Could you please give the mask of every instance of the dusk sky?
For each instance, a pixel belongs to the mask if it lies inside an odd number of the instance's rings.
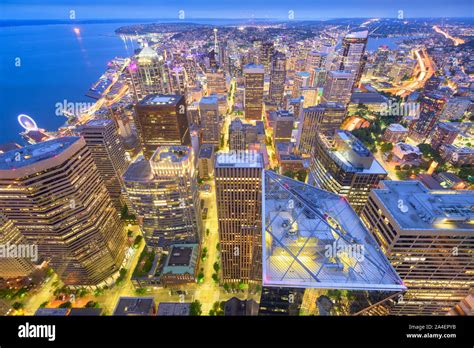
[[[427,1],[409,0],[300,0],[293,1],[283,0],[260,1],[256,0],[207,0],[203,1],[193,0],[166,1],[160,0],[78,0],[74,1],[66,0],[1,0],[0,9],[0,19],[69,19],[69,11],[74,10],[76,14],[76,19],[148,18],[152,19],[167,18],[178,18],[178,11],[184,10],[186,18],[265,18],[288,19],[288,11],[294,11],[294,19],[317,19],[353,17],[397,17],[399,9],[404,11],[404,18],[423,17],[472,17],[474,10],[473,0],[431,0]]]

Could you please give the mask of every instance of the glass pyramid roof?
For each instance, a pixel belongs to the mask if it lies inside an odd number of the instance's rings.
[[[263,285],[268,286],[362,290],[379,290],[402,291],[406,288],[370,233],[365,227],[345,198],[269,171],[265,171],[264,178],[263,217],[262,221],[263,227]]]

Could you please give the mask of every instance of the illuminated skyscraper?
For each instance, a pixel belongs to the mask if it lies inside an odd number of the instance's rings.
[[[342,54],[340,66],[339,70],[346,70],[351,72],[354,77],[353,83],[356,88],[359,84],[364,66],[364,54],[368,39],[368,30],[362,30],[364,31],[353,32],[346,35],[343,40],[342,45]]]
[[[158,93],[167,94],[171,93],[171,90],[167,70],[163,56],[159,54],[149,46],[145,46],[127,68],[130,75],[132,91],[136,101],[139,101],[149,94]]]
[[[79,137],[63,137],[8,152],[0,155],[0,210],[18,229],[27,242],[38,246],[39,256],[48,261],[66,285],[96,285],[106,280],[120,269],[125,253],[126,234],[111,200],[84,139]]]
[[[300,153],[310,156],[313,156],[315,149],[317,137],[317,133],[332,134],[339,129],[345,117],[346,111],[344,107],[340,104],[334,103],[324,103],[316,106],[303,109],[303,119],[299,126],[299,140],[298,147]]]
[[[330,102],[339,103],[345,107],[346,107],[350,100],[352,92],[352,88],[354,75],[349,71],[330,71],[327,76],[326,81],[324,87],[323,94],[322,98],[323,102]]]
[[[370,191],[378,186],[378,183],[386,177],[387,173],[373,155],[362,143],[348,131],[339,130],[335,132],[334,136],[317,133],[314,156],[310,168],[309,183],[317,187],[346,197],[349,202],[356,212],[360,212],[364,206]]]
[[[419,118],[413,121],[410,128],[409,137],[417,142],[423,142],[431,133],[434,127],[440,118],[441,112],[446,102],[446,98],[442,95],[430,93],[426,93],[422,95],[420,105],[420,114]]]
[[[217,95],[212,95],[214,96],[203,97],[199,103],[199,109],[201,125],[201,143],[206,144],[212,144],[218,146],[220,141],[220,118],[218,100]]]
[[[84,137],[87,146],[90,150],[96,166],[109,192],[109,194],[118,212],[122,209],[123,203],[121,195],[123,183],[122,176],[127,168],[128,164],[127,155],[114,123],[112,120],[91,120],[81,127],[80,134]]]
[[[263,42],[261,46],[260,62],[264,67],[266,75],[267,74],[269,74],[271,69],[273,52],[274,52],[274,46],[273,42],[269,41],[265,42]]]
[[[286,58],[284,54],[278,51],[272,56],[271,65],[270,79],[269,96],[270,100],[280,106],[282,106],[285,87],[286,71]]]
[[[393,309],[391,314],[412,315],[444,315],[455,305],[467,296],[474,283],[474,274],[472,264],[472,254],[474,239],[472,222],[474,218],[474,193],[470,191],[438,190],[429,190],[419,181],[382,181],[380,189],[373,189],[360,216],[408,288],[406,293]]]
[[[39,256],[34,254],[34,246],[26,244],[26,239],[21,234],[17,227],[13,225],[13,223],[0,213],[0,263],[0,278],[4,278],[6,279],[26,276],[34,270],[33,262],[40,261],[38,260],[31,259]],[[12,257],[8,252],[14,249],[16,250],[16,257]],[[24,249],[24,253],[20,251]]]
[[[194,155],[191,147],[181,146],[171,146],[167,147],[159,147],[149,161],[141,157],[130,165],[124,176],[125,185],[128,199],[132,204],[133,210],[137,213],[139,222],[144,232],[146,242],[148,246],[156,248],[167,248],[173,244],[186,242],[193,243],[198,243],[201,235],[200,208],[200,202],[198,197],[196,171],[194,167]]]
[[[210,94],[226,94],[227,92],[225,76],[223,71],[219,70],[215,71],[214,70],[212,71],[206,72],[207,84],[207,93]]]
[[[244,69],[245,85],[245,95],[244,99],[245,113],[245,118],[251,120],[259,120],[262,118],[263,108],[264,77],[264,69],[263,65],[247,64]]]
[[[262,240],[261,227],[262,191],[262,182],[263,160],[261,154],[256,152],[242,152],[218,153],[216,157],[215,172],[216,193],[219,231],[219,240],[221,252],[223,282],[244,282],[261,281],[261,256]]]
[[[168,69],[169,73],[169,77],[171,94],[180,95],[186,96],[187,94],[188,80],[187,73],[184,67],[180,66],[176,66]]]
[[[310,83],[310,73],[304,71],[300,71],[295,73],[292,94],[292,98],[297,98],[301,96],[301,92],[300,89],[304,87],[308,87]]]
[[[145,158],[149,159],[158,146],[177,145],[191,145],[190,135],[185,102],[184,97],[180,95],[171,95],[153,94],[146,97],[135,106],[136,110],[136,124],[139,131],[140,140]]]

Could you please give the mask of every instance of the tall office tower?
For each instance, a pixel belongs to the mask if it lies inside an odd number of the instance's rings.
[[[80,134],[84,137],[87,146],[90,150],[96,166],[115,206],[118,212],[122,209],[123,203],[121,194],[123,185],[122,176],[126,170],[128,165],[127,155],[114,123],[112,120],[91,120],[80,128]]]
[[[236,153],[218,153],[216,158],[215,169],[216,197],[217,203],[219,234],[219,240],[221,252],[223,282],[261,282],[261,268],[262,228],[261,224],[263,159],[261,154],[256,152],[240,152]]]
[[[402,300],[398,302],[391,314],[412,315],[444,315],[459,301],[467,296],[474,283],[472,260],[472,252],[474,239],[472,222],[474,218],[472,208],[474,204],[474,195],[473,191],[429,190],[419,181],[382,181],[380,189],[373,189],[360,216],[408,288]]]
[[[306,66],[305,71],[309,72],[310,74],[310,78],[309,85],[311,86],[315,86],[314,82],[315,78],[315,72],[320,69],[325,71],[326,69],[328,57],[328,53],[317,51],[310,51],[307,56],[306,62]]]
[[[329,72],[325,69],[320,68],[318,69],[313,69],[311,72],[312,79],[311,86],[314,87],[319,88],[324,87],[328,73]]]
[[[240,150],[241,151],[246,150],[247,146],[245,136],[245,130],[244,126],[242,122],[239,118],[235,118],[237,119],[232,120],[229,126],[229,149],[236,151]]]
[[[219,68],[217,60],[217,52],[212,49],[208,54],[209,64],[209,68],[213,71],[217,70]]]
[[[455,127],[451,124],[447,122],[441,122],[436,125],[435,130],[431,139],[431,145],[433,149],[437,150],[443,145],[448,145],[453,143],[459,133],[459,129]]]
[[[167,94],[171,92],[169,78],[167,75],[167,70],[163,56],[159,55],[152,47],[145,46],[137,56],[136,59],[131,62],[128,68],[128,71],[130,75],[132,89],[135,100],[139,101],[149,94],[158,93],[162,93]]]
[[[286,56],[281,52],[276,51],[272,57],[270,78],[269,97],[271,101],[277,104],[277,106],[282,106],[285,87],[286,71]]]
[[[384,169],[367,148],[354,136],[349,131],[338,130],[332,137],[321,133],[317,133],[315,149],[315,153],[310,166],[310,174],[308,182],[318,187],[338,194],[347,198],[349,202],[356,212],[360,212],[363,208],[369,194],[370,190],[377,187],[379,182],[387,177],[387,173]]]
[[[252,43],[252,48],[249,53],[250,54],[250,58],[249,63],[258,64],[262,64],[261,62],[262,48],[262,40],[258,39],[254,39]]]
[[[274,142],[283,141],[288,142],[292,140],[295,121],[294,115],[286,110],[278,110],[274,112],[273,127],[273,138]]]
[[[220,116],[219,112],[218,99],[216,95],[211,95],[213,96],[203,97],[199,103],[199,107],[201,126],[201,143],[206,144],[212,144],[218,146],[220,141]]]
[[[84,139],[80,137],[62,137],[5,153],[0,156],[0,211],[16,226],[27,242],[38,246],[38,253],[41,258],[49,260],[52,267],[58,274],[66,285],[96,285],[104,281],[120,269],[125,253],[126,234],[88,148]]]
[[[339,103],[346,107],[349,102],[351,98],[353,81],[354,76],[351,72],[347,71],[330,71],[327,76],[323,91],[322,100],[324,102],[332,102]]]
[[[173,244],[186,242],[193,243],[199,242],[201,234],[200,209],[200,202],[198,197],[196,171],[194,167],[194,155],[191,147],[181,146],[166,146],[157,148],[150,161],[141,157],[131,164],[124,175],[127,196],[132,205],[133,209],[137,214],[139,222],[144,232],[146,242],[149,247],[158,248],[166,248]]]
[[[351,72],[354,77],[353,83],[355,88],[359,85],[362,73],[364,66],[364,54],[368,39],[368,33],[367,29],[362,31],[354,32],[347,34],[344,38],[342,42],[342,55],[339,70],[346,70]]]
[[[310,83],[310,73],[304,71],[300,71],[295,73],[292,93],[292,98],[297,98],[301,96],[301,92],[300,89],[306,87],[308,87]]]
[[[415,141],[419,142],[423,142],[431,133],[435,125],[438,121],[440,117],[441,112],[446,102],[445,97],[441,95],[432,93],[426,93],[422,95],[420,103],[420,117],[413,121],[410,128],[409,137]]]
[[[271,68],[272,62],[272,58],[274,51],[274,46],[273,42],[269,41],[262,43],[261,47],[260,60],[260,64],[264,65],[265,73],[269,75]]]
[[[223,71],[219,70],[218,71],[214,71],[206,72],[207,84],[207,92],[209,95],[212,94],[226,94],[227,92],[225,76]]]
[[[298,148],[300,153],[312,157],[314,154],[316,143],[318,133],[322,133],[332,135],[335,131],[339,129],[346,115],[346,109],[341,104],[333,103],[325,103],[315,106],[303,109],[303,119],[299,125]]]
[[[146,159],[150,159],[158,146],[175,145],[190,145],[191,141],[185,101],[183,96],[179,95],[173,95],[153,94],[146,97],[135,106],[136,112],[136,123],[142,147],[143,153]]]
[[[264,69],[263,65],[249,64],[244,67],[245,89],[244,100],[245,114],[245,118],[251,120],[259,120],[262,118],[263,108],[264,79]]]
[[[184,67],[180,66],[176,66],[168,69],[169,73],[169,77],[171,94],[187,96],[187,92],[188,80],[187,73]]]
[[[28,245],[25,238],[21,234],[17,227],[0,212],[0,250],[2,250],[0,260],[0,277],[5,279],[28,276],[34,269],[34,263],[40,260],[35,260],[38,256],[35,252],[35,245]],[[10,256],[11,250],[15,250],[15,254]]]

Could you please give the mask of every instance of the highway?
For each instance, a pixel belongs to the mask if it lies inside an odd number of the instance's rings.
[[[436,25],[432,27],[436,32],[442,35],[447,39],[452,40],[454,44],[454,46],[457,46],[466,42],[464,40],[460,38],[451,36],[449,33],[443,30],[438,26],[437,27]]]

